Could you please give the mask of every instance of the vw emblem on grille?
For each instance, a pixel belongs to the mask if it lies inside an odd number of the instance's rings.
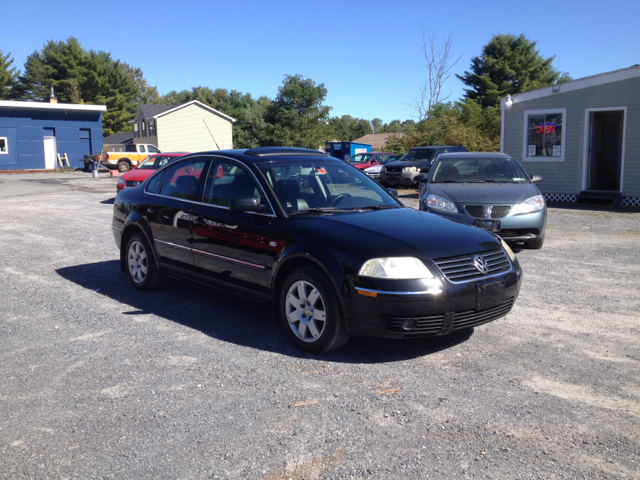
[[[141,183],[138,181],[134,181],[133,184],[134,187],[136,187]]]
[[[483,274],[487,274],[489,269],[487,262],[483,257],[479,256],[475,256],[473,259],[473,264],[474,266],[479,272]]]

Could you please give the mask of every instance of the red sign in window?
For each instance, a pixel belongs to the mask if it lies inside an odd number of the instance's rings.
[[[555,133],[556,131],[557,125],[553,123],[546,123],[540,125],[536,127],[536,133],[540,134],[543,133]]]

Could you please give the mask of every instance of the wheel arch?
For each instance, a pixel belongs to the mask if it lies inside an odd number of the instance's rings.
[[[126,247],[129,240],[135,233],[139,233],[143,235],[151,247],[151,251],[153,252],[154,259],[159,270],[158,260],[158,256],[151,236],[141,224],[136,221],[128,221],[121,233],[120,266],[122,272],[126,273],[127,269],[126,260],[127,253],[126,252]]]
[[[335,259],[312,256],[308,253],[297,252],[293,252],[278,261],[275,267],[271,283],[273,303],[273,314],[275,319],[280,319],[280,314],[279,293],[287,277],[294,271],[302,267],[308,266],[316,268],[327,278],[334,289],[337,296],[342,314],[344,317],[345,311],[343,291],[344,283],[339,284],[337,279],[344,281],[345,274],[339,263]]]

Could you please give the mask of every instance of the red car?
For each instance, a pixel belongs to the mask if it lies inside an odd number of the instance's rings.
[[[187,153],[159,153],[151,155],[131,170],[122,175],[118,180],[117,187],[118,192],[126,188],[135,188],[150,176],[154,171],[167,164],[186,154]]]
[[[387,152],[368,152],[366,153],[362,153],[356,154],[349,159],[348,163],[361,170],[377,165],[388,163],[398,159],[399,155]]]

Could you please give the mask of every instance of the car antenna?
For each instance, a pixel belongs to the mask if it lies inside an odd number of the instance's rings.
[[[206,123],[205,119],[202,119],[205,126],[209,132],[216,145],[217,149],[220,150],[220,148],[217,143],[217,142],[211,132],[207,124]]]

